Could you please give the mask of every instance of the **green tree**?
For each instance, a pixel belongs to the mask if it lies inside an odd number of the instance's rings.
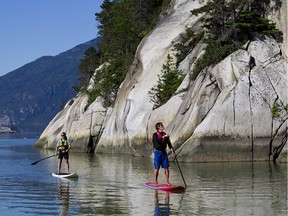
[[[201,32],[198,34],[193,31],[192,28],[187,28],[185,33],[181,34],[179,38],[180,38],[179,42],[173,45],[175,46],[173,47],[176,52],[175,57],[176,55],[176,66],[178,66],[181,61],[188,55],[188,53],[192,51],[197,44],[203,37],[203,32]]]
[[[203,56],[197,60],[195,68],[192,73],[192,79],[195,79],[201,70],[212,64],[216,64],[237,49],[241,48],[241,46],[249,40],[262,35],[266,35],[281,39],[281,33],[269,19],[265,18],[265,14],[269,7],[270,1],[266,0],[262,1],[258,0],[241,0],[237,1],[211,0],[204,6],[191,11],[194,16],[204,12],[206,14],[203,19],[203,28],[206,32],[203,40],[208,45],[207,50]]]
[[[175,93],[177,89],[185,77],[182,71],[177,70],[172,58],[169,54],[167,57],[167,62],[163,65],[160,76],[159,74],[158,76],[158,80],[156,85],[152,87],[152,88],[148,93],[152,103],[153,101],[154,105],[153,109],[154,109],[166,103]]]
[[[283,102],[278,99],[272,104],[271,108],[271,111],[273,122],[272,126],[274,127],[275,124],[276,128],[273,128],[273,133],[271,137],[269,154],[272,160],[276,161],[282,150],[287,143],[288,133],[288,131],[284,132],[284,134],[280,134],[280,129],[284,126],[287,130],[288,110],[288,104],[284,104]],[[282,140],[281,140],[280,144],[276,145],[276,142],[273,142],[275,141],[277,136],[280,137],[282,136]],[[274,122],[275,121],[278,123],[274,124]]]
[[[108,64],[98,71],[97,72],[95,76],[95,87],[93,91],[94,95],[94,97],[100,96],[104,98],[105,100],[105,105],[107,106],[111,106],[116,98],[117,93],[118,89],[124,78],[128,69],[128,64],[129,63],[125,62],[126,56],[122,55],[124,56],[119,56],[113,60],[113,64]],[[117,73],[114,72],[117,71]],[[91,102],[93,102],[92,99]]]
[[[96,73],[94,81],[95,81],[95,88],[88,93],[89,96],[88,105],[93,102],[97,96],[102,96],[105,100],[105,104],[112,105],[116,97],[117,91],[125,76],[134,58],[137,47],[147,31],[147,29],[150,29],[158,18],[158,12],[165,2],[166,5],[168,0],[146,0],[148,1],[140,0],[113,0],[115,1],[104,0],[103,4],[101,5],[102,11],[95,14],[97,20],[99,24],[98,27],[99,31],[98,33],[101,40],[99,44],[100,50],[100,56],[101,62],[109,63]],[[86,81],[86,76],[82,78]]]
[[[84,56],[84,57],[80,62],[80,63],[78,67],[80,72],[80,77],[79,79],[81,88],[82,87],[87,87],[89,83],[90,79],[93,75],[95,71],[95,70],[100,64],[100,54],[94,47],[90,47],[85,51]]]
[[[141,38],[139,37],[138,24],[137,20],[139,20],[137,12],[134,5],[133,1],[129,0],[115,1],[109,2],[111,1],[105,0],[102,6],[102,10],[100,13],[96,13],[96,20],[101,24],[98,26],[99,30],[99,36],[103,39],[100,43],[100,47],[104,60],[112,60],[115,56],[122,55],[123,53],[132,55],[134,54],[139,43]]]

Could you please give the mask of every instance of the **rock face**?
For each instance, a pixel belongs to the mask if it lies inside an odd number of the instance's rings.
[[[192,26],[196,31],[199,27],[199,17],[191,16],[190,10],[201,6],[198,1],[176,0],[172,6],[167,16],[139,45],[134,62],[120,88],[113,108],[105,109],[99,98],[84,112],[87,101],[86,96],[78,95],[71,106],[69,105],[53,119],[44,131],[35,146],[43,148],[54,148],[61,131],[66,131],[72,141],[74,151],[88,151],[98,153],[121,153],[153,157],[152,151],[146,145],[152,146],[151,139],[155,123],[159,121],[163,122],[166,127],[166,131],[171,135],[171,140],[178,155],[178,160],[188,162],[270,160],[276,150],[284,148],[278,160],[286,161],[287,151],[287,135],[287,112],[284,107],[287,103],[287,58],[282,54],[288,52],[283,50],[287,43],[287,26],[282,30],[285,36],[283,44],[279,44],[271,38],[256,39],[230,55],[215,66],[204,69],[192,84],[187,81],[195,61],[204,52],[204,46],[199,43],[179,66],[187,75],[177,92],[180,92],[173,97],[164,105],[154,110],[147,92],[157,83],[157,76],[160,72],[168,54],[172,54],[172,42],[176,41],[187,26]],[[271,111],[277,104],[277,113],[273,116]],[[287,5],[287,0],[283,3]]]
[[[288,22],[287,24],[288,16],[288,4],[287,0],[282,0],[284,1],[270,1],[272,2],[271,5],[275,8],[276,8],[281,5],[281,6],[280,10],[275,10],[271,11],[271,18],[274,22],[275,21],[277,27],[279,30],[280,28],[283,33],[283,43],[281,44],[282,52],[283,50],[283,55],[286,60],[288,59]]]

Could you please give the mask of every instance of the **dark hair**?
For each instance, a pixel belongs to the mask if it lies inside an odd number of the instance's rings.
[[[157,122],[155,126],[156,130],[158,130],[160,126],[163,126],[162,122],[158,122],[158,124]]]
[[[63,136],[64,140],[67,140],[67,137],[65,132],[63,132],[62,131],[61,136]]]

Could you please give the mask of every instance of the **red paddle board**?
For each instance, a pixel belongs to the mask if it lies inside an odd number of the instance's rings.
[[[185,191],[185,188],[181,186],[170,185],[164,184],[157,184],[154,182],[148,182],[143,185],[145,186],[156,190],[160,190],[170,192],[181,192]]]

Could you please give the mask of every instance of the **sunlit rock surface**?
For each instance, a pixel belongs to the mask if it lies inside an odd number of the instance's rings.
[[[195,81],[189,82],[189,77],[196,59],[203,54],[205,46],[199,43],[187,56],[179,66],[187,75],[177,92],[166,104],[154,110],[147,92],[157,83],[157,76],[160,72],[168,54],[173,53],[173,45],[179,38],[180,34],[184,33],[187,26],[192,27],[197,31],[200,26],[199,21],[200,17],[192,16],[190,10],[201,6],[199,1],[190,1],[178,0],[173,3],[167,16],[143,40],[138,48],[134,62],[120,88],[114,106],[107,109],[102,106],[102,101],[99,97],[86,111],[87,97],[80,94],[74,99],[74,103],[65,107],[49,124],[35,145],[44,148],[54,148],[61,131],[66,131],[72,142],[74,151],[102,153],[121,153],[153,157],[152,150],[146,146],[152,147],[151,138],[155,130],[154,126],[157,121],[163,122],[174,146],[178,155],[178,160],[187,162],[214,161],[235,161],[268,160],[273,157],[273,151],[286,141],[284,136],[287,129],[287,113],[282,108],[277,114],[277,118],[272,115],[271,109],[275,103],[285,106],[287,102],[287,49],[287,32],[287,25],[283,21],[283,17],[278,14],[278,25],[284,33],[284,42],[280,44],[268,37],[257,39],[248,43],[240,50],[233,53],[216,65],[208,67],[201,72]],[[287,143],[278,160],[287,162]],[[287,0],[282,3],[287,5]]]

